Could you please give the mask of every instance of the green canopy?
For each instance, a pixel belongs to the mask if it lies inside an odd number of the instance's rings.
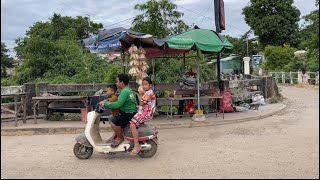
[[[225,37],[224,39],[224,46],[225,50],[231,51],[231,49],[232,51],[234,47]]]
[[[167,46],[172,49],[182,49],[186,50],[194,48],[198,49],[202,51],[213,52],[221,52],[225,46],[225,45],[220,39],[216,33],[210,30],[204,29],[194,29],[187,32],[171,37],[168,39],[166,41]],[[227,46],[229,47],[234,46],[228,41],[226,42],[232,46]]]
[[[213,31],[205,29],[199,29],[197,28],[181,34],[171,37],[166,40],[166,44],[168,48],[173,49],[177,49],[186,50],[197,49],[199,53],[199,51],[215,53],[218,53],[224,50],[231,50],[233,49],[233,45],[225,38],[224,37],[220,38],[218,34],[217,34]],[[200,80],[199,75],[200,77],[199,68],[199,63],[198,66],[197,81],[198,99],[198,110],[200,110],[200,90],[199,83],[200,85]],[[198,52],[198,56],[199,58],[199,54]]]

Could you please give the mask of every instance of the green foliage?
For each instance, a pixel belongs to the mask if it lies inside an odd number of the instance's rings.
[[[7,75],[7,71],[6,73],[7,68],[12,68],[13,66],[13,58],[9,57],[9,55],[7,54],[9,50],[6,47],[5,43],[1,42],[1,77],[6,77]]]
[[[298,30],[298,24],[300,12],[293,4],[293,0],[250,0],[251,4],[243,8],[242,14],[245,15],[245,21],[251,28],[254,31],[255,35],[259,36],[259,40],[263,46],[270,45],[278,46],[282,46],[285,44],[291,44]]]
[[[27,37],[21,38],[17,38],[15,41],[17,45],[15,48],[15,50],[19,59],[24,59],[24,49],[29,39],[37,38],[41,38],[53,41],[61,39],[70,40],[80,41],[85,38],[89,36],[90,33],[97,33],[99,29],[104,26],[100,23],[98,24],[91,21],[89,27],[89,22],[87,17],[78,16],[74,18],[67,16],[62,16],[59,14],[54,13],[52,18],[50,18],[48,22],[37,22],[32,25],[26,33]]]
[[[115,63],[117,64],[110,64],[107,69],[104,70],[106,73],[104,77],[104,82],[115,83],[116,83],[117,79],[117,76],[121,73],[121,69],[122,67],[120,63]]]
[[[132,23],[133,27],[132,29],[135,31],[151,34],[159,38],[164,38],[170,35],[177,34],[185,31],[190,28],[180,19],[183,15],[183,13],[176,10],[177,6],[169,0],[158,0],[160,1],[153,0],[149,0],[143,4],[138,4],[133,7],[137,10],[145,12],[144,13],[136,16]]]
[[[305,54],[297,54],[299,55],[294,56],[293,60],[288,63],[284,68],[284,69],[286,72],[293,71],[300,71],[304,72],[308,69],[306,69],[306,65],[308,58],[307,60],[307,55]]]
[[[264,70],[283,70],[287,68],[288,67],[286,67],[289,63],[294,61],[294,52],[297,50],[287,45],[283,46],[285,47],[277,46],[267,46],[264,51],[264,55],[266,59],[266,61],[264,65],[262,66],[266,69]]]
[[[303,46],[307,47],[308,53],[308,61],[306,67],[307,71],[319,71],[319,10],[315,10],[303,17],[308,24],[304,29],[305,38],[303,42]],[[316,4],[317,8],[319,5],[319,0],[317,0],[315,4]]]
[[[285,45],[284,47],[278,46],[267,46],[265,49],[264,54],[266,58],[266,61],[262,64],[262,68],[266,70],[280,71],[284,71],[288,72],[293,71],[303,71],[301,72],[309,71],[314,72],[319,71],[319,65],[318,54],[310,54],[310,51],[304,54],[300,54],[294,55],[294,53],[297,49],[293,48],[289,46]]]
[[[75,18],[66,16],[64,17],[54,13],[53,17],[47,22],[36,22],[26,33],[27,37],[16,39],[17,47],[15,47],[18,58],[23,58],[24,62],[16,71],[15,80],[18,84],[22,84],[28,82],[70,83],[97,83],[115,79],[114,75],[107,70],[112,68],[114,72],[118,72],[114,70],[120,66],[116,65],[110,64],[109,63],[84,49],[83,45],[80,43],[82,39],[86,38],[90,33],[96,33],[103,25],[90,22],[90,27],[89,25],[88,18],[79,16]]]
[[[12,78],[14,77],[7,77],[5,78],[1,78],[1,86],[13,86],[20,85],[15,81],[16,80]]]
[[[189,29],[189,26],[184,23],[181,19],[183,13],[176,10],[177,6],[169,0],[149,0],[143,4],[136,4],[135,9],[144,12],[136,17],[133,22],[133,30],[136,31],[151,34],[159,38],[164,38],[170,35],[181,33]],[[186,58],[186,63],[184,68],[183,65],[183,58],[179,59],[174,57],[170,58],[159,58],[155,60],[155,81],[158,83],[174,83],[179,82],[182,75],[183,74],[191,69],[191,65],[194,63],[199,63],[193,58]],[[214,79],[214,74],[213,67],[208,66],[206,63],[209,59],[200,60],[200,72],[201,70],[200,80],[201,82]],[[152,73],[152,68],[151,61],[148,61],[149,68],[148,73],[150,76]],[[191,52],[185,56],[195,56],[197,53]],[[185,69],[185,72],[182,71]]]
[[[233,49],[232,53],[224,53],[223,52],[224,56],[228,56],[230,54],[235,54],[246,55],[247,53],[247,45],[246,38],[240,37],[242,38],[238,38],[232,37],[227,35],[226,38],[234,45],[234,49]],[[250,40],[249,38],[248,43],[248,50],[249,56],[252,55],[256,54],[259,52],[263,51],[261,44],[256,41]]]
[[[313,50],[310,49],[308,52],[308,61],[306,65],[307,72],[308,71],[314,72],[319,71],[319,50],[318,48]]]
[[[185,62],[185,67],[183,67],[183,60],[182,58],[178,59],[173,57],[171,58],[156,59],[155,68],[155,81],[158,83],[173,83],[180,82],[180,80],[183,74],[190,71],[193,64],[198,64],[199,62],[200,70],[200,82],[204,82],[215,79],[215,74],[214,67],[207,65],[207,63],[210,59],[208,57],[204,56],[204,58],[196,59],[198,58],[186,58]],[[196,52],[191,52],[186,54],[186,57],[189,56],[196,56]],[[148,73],[150,76],[152,73],[152,67],[150,62],[148,62],[150,67]]]

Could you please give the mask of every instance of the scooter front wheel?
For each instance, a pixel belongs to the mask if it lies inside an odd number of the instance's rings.
[[[90,158],[93,153],[93,149],[92,147],[88,147],[83,145],[79,143],[76,143],[74,146],[73,151],[75,156],[80,159],[86,159]]]

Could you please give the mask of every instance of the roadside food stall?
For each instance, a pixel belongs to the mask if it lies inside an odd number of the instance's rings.
[[[145,58],[151,58],[153,62],[152,64],[154,67],[154,58],[160,58],[164,55],[170,55],[183,54],[185,60],[186,52],[192,51],[196,51],[198,60],[203,57],[203,54],[209,54],[218,53],[222,51],[229,51],[233,49],[233,45],[229,41],[212,30],[202,29],[197,28],[174,36],[168,37],[164,39],[159,39],[152,37],[152,35],[136,32],[123,28],[115,28],[113,29],[100,31],[98,35],[83,40],[85,47],[93,53],[114,52],[121,52],[121,56],[123,61],[123,72],[125,72],[125,67],[127,63],[124,60],[124,52],[128,52],[130,47],[134,45],[138,47],[143,47],[145,52],[144,54]],[[197,94],[198,106],[198,114],[200,111],[200,83],[197,83],[197,92],[192,94]],[[197,82],[199,82],[199,75],[197,77]],[[199,66],[197,69],[198,73],[199,74]]]
[[[165,46],[166,48],[182,50],[190,50],[197,51],[197,59],[203,58],[202,54],[207,54],[218,53],[222,51],[229,51],[233,49],[233,45],[225,38],[221,38],[217,33],[211,30],[203,29],[192,29],[192,30],[185,32],[169,38],[165,42]],[[197,63],[198,67],[197,68],[197,98],[198,110],[193,119],[195,120],[197,119],[202,120],[205,118],[201,114],[200,107],[200,72],[199,63]],[[208,98],[216,98],[214,96]],[[221,97],[216,97],[217,99]],[[197,118],[197,115],[201,115],[199,116]]]

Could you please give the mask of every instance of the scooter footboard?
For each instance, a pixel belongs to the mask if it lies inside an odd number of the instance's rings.
[[[79,143],[84,145],[85,146],[89,147],[93,147],[90,143],[86,137],[84,133],[81,134],[74,139]]]

